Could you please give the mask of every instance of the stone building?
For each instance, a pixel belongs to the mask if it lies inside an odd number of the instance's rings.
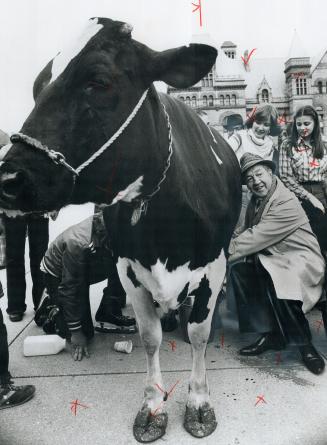
[[[238,54],[237,45],[229,41],[224,42],[218,50],[218,56],[215,64],[211,71],[198,83],[187,89],[168,88],[168,94],[178,98],[198,111],[207,122],[221,131],[228,115],[240,115],[244,121],[253,108],[261,103],[268,102],[276,107],[281,117],[281,122],[289,121],[299,107],[308,104],[314,106],[320,116],[322,132],[327,136],[327,49],[317,57],[310,57],[304,50],[298,37],[295,32],[287,58],[260,58],[259,51],[253,50],[251,57],[247,51],[243,54]],[[207,37],[208,43],[213,44],[208,35]]]

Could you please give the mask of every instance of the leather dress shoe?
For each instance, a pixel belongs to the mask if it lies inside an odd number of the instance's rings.
[[[249,356],[255,356],[263,353],[269,350],[280,350],[285,348],[285,343],[281,336],[270,333],[266,333],[261,336],[257,341],[250,345],[241,349],[239,352],[240,355]]]
[[[23,313],[11,313],[13,314],[9,314],[9,317],[10,321],[14,322],[18,322],[22,320],[23,318]]]
[[[325,363],[323,359],[318,352],[311,343],[308,344],[303,346],[299,346],[299,350],[304,364],[309,371],[317,375],[321,374],[323,371],[325,367]]]

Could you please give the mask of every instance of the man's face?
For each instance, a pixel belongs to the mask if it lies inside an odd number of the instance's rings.
[[[246,185],[253,194],[259,198],[264,198],[268,193],[271,187],[272,183],[272,172],[269,168],[262,165],[255,165],[248,170],[245,174]]]

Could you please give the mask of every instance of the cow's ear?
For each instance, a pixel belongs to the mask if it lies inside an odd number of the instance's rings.
[[[34,83],[33,88],[33,96],[35,102],[37,98],[41,92],[49,83],[52,75],[51,72],[53,60],[52,59],[40,73],[37,77]]]
[[[215,62],[218,52],[214,47],[201,44],[192,44],[190,45],[164,51],[156,54],[154,60],[155,80],[161,80],[165,82],[169,85],[176,88],[186,88],[195,84],[207,74]]]

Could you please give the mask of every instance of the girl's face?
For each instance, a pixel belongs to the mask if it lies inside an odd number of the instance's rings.
[[[264,139],[270,132],[270,121],[266,121],[259,123],[255,121],[253,123],[252,129],[256,137],[257,137],[260,139]]]
[[[296,118],[296,128],[299,135],[300,136],[304,139],[308,139],[312,133],[314,129],[314,120],[311,116],[305,115]]]

